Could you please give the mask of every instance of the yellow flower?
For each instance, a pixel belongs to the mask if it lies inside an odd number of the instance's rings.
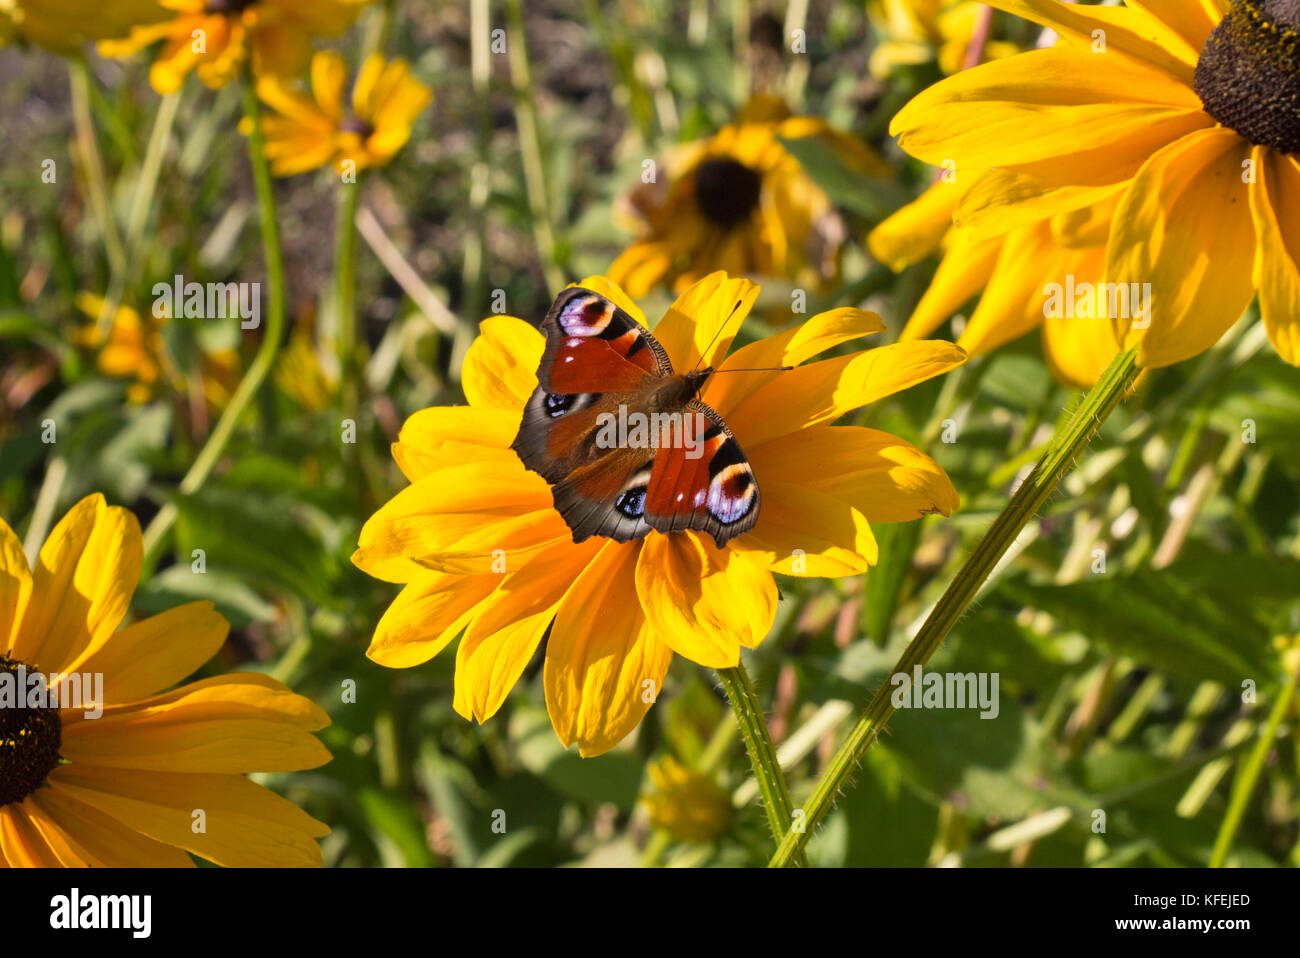
[[[387,163],[410,137],[414,120],[433,98],[430,90],[412,77],[407,62],[401,58],[387,62],[380,54],[371,55],[363,65],[352,91],[350,109],[344,109],[344,90],[347,74],[346,60],[337,52],[317,52],[311,62],[311,95],[292,89],[277,77],[260,78],[256,89],[260,98],[276,112],[261,119],[267,154],[275,176],[287,176],[311,170],[332,162],[341,172],[351,160],[356,170]],[[247,133],[247,122],[240,126]]]
[[[1257,294],[1265,328],[1278,353],[1289,363],[1300,364],[1300,53],[1300,7],[1292,0],[1176,0],[1119,7],[1064,4],[1048,0],[999,0],[995,5],[1054,29],[1062,43],[965,71],[921,93],[897,115],[891,128],[906,151],[936,166],[954,160],[958,176],[979,177],[957,204],[955,219],[980,240],[1061,214],[1090,219],[1088,211],[1111,203],[1102,278],[1149,295],[1149,314],[1113,316],[1114,334],[1127,346],[1139,346],[1138,363],[1155,368],[1187,359],[1209,348],[1235,323]]]
[[[710,378],[700,397],[724,418],[749,460],[764,500],[756,526],[718,548],[707,534],[655,532],[623,543],[597,536],[575,544],[544,479],[525,468],[511,448],[542,357],[543,337],[533,325],[507,316],[488,318],[466,356],[462,378],[468,406],[426,408],[407,419],[393,453],[411,485],[382,507],[363,527],[353,562],[374,577],[405,586],[377,626],[367,655],[386,667],[410,667],[426,661],[462,634],[455,669],[454,709],[482,723],[497,711],[546,635],[544,682],[549,715],[562,744],[578,743],[583,756],[606,752],[634,729],[656,696],[674,652],[708,667],[735,666],[741,647],[757,647],[773,623],[778,593],[772,573],[834,578],[862,573],[878,556],[870,522],[899,522],[956,509],[957,495],[943,470],[913,446],[880,430],[830,424],[847,413],[960,365],[966,355],[951,343],[918,341],[885,346],[807,364],[817,354],[883,330],[876,314],[848,308],[823,313],[777,335],[726,353],[738,326],[758,295],[755,284],[714,272],[681,295],[654,331],[676,370],[720,363],[720,370],[795,365],[792,371],[739,372]],[[623,291],[604,277],[589,277],[580,285],[608,297],[644,326],[645,315]]]
[[[1113,200],[1054,216],[1000,234],[982,235],[971,229],[952,226],[953,216],[965,193],[960,183],[940,180],[917,199],[880,224],[867,238],[874,256],[897,271],[940,248],[943,252],[941,263],[899,337],[903,341],[929,336],[978,292],[985,290],[957,342],[970,355],[981,355],[1041,326],[1044,355],[1056,379],[1083,389],[1092,386],[1120,348],[1109,319],[1109,297],[1074,296],[1075,290],[1096,289],[1103,280],[1106,235],[1113,210]],[[1072,294],[1068,309],[1052,310],[1044,290],[1057,283]],[[1078,305],[1089,307],[1095,315],[1088,317]]]
[[[279,359],[274,375],[277,385],[304,410],[320,411],[328,405],[338,389],[337,361],[323,361],[314,335],[314,315],[308,314],[308,319],[297,322]]]
[[[315,36],[335,36],[343,32],[371,0],[158,0],[176,14],[170,20],[135,27],[125,39],[100,42],[100,54],[109,57],[127,56],[159,41],[166,41],[149,74],[154,90],[163,95],[178,90],[192,69],[208,87],[222,87],[238,74],[251,54],[255,74],[297,75],[306,68],[312,52],[311,39]]]
[[[104,299],[98,295],[83,291],[77,294],[76,305],[93,321],[76,332],[74,338],[81,345],[98,349],[97,369],[108,377],[134,380],[128,388],[127,399],[133,403],[143,403],[155,398],[163,384],[184,392],[186,384],[184,378],[175,368],[167,352],[161,332],[169,317],[143,319],[132,307],[118,306],[106,337],[99,333],[98,318],[104,306]],[[204,352],[200,362],[204,398],[215,408],[223,408],[238,384],[240,373],[238,352],[232,349]]]
[[[968,0],[869,0],[867,7],[868,17],[880,39],[873,49],[869,62],[870,72],[879,79],[887,79],[899,66],[913,66],[936,60],[944,74],[953,74],[963,69],[971,42],[985,4]],[[1020,52],[1016,44],[989,38],[984,43],[982,60],[993,60]]]
[[[329,829],[286,800],[245,778],[246,773],[308,769],[329,762],[330,754],[311,732],[330,724],[324,711],[278,682],[260,674],[230,674],[176,686],[213,656],[224,642],[229,626],[208,601],[193,602],[117,629],[126,614],[143,562],[141,535],[134,515],[94,494],[76,504],[51,532],[31,570],[16,535],[0,520],[0,866],[191,866],[189,853],[226,866],[302,866],[322,863],[317,840]],[[4,706],[4,687],[28,690],[20,706]],[[48,696],[30,698],[36,673],[47,681]]]
[[[816,283],[833,277],[838,270],[839,238],[823,227],[832,210],[829,198],[780,142],[818,136],[830,144],[846,165],[857,172],[878,176],[889,175],[886,166],[864,143],[815,117],[792,117],[787,106],[775,97],[760,95],[750,100],[732,123],[710,139],[685,146],[670,164],[667,188],[657,182],[632,194],[631,202],[644,224],[644,235],[617,258],[608,271],[609,278],[637,299],[661,282],[679,292],[713,269],[739,275],[769,276]]]
[[[36,45],[61,54],[75,54],[87,40],[123,37],[133,26],[155,22],[169,15],[158,0],[36,0],[0,0],[0,44],[15,40]]]
[[[686,842],[706,842],[716,838],[726,827],[732,815],[732,803],[728,793],[708,777],[683,766],[671,756],[667,756],[647,767],[654,790],[640,797],[647,808],[651,824],[670,833],[676,839]]]

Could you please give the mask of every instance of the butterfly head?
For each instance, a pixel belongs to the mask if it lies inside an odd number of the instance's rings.
[[[701,392],[708,379],[714,374],[714,367],[710,366],[699,370],[687,373],[683,376],[688,392],[688,397],[695,397]]]

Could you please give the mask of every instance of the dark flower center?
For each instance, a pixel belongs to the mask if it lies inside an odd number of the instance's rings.
[[[745,220],[759,203],[762,179],[759,173],[732,159],[716,159],[703,162],[695,169],[694,182],[697,205],[703,215],[718,226],[729,228]]]
[[[0,807],[13,802],[19,802],[42,785],[51,771],[58,765],[62,726],[58,708],[28,707],[28,693],[35,671],[5,655],[0,655]]]
[[[238,13],[255,4],[258,0],[207,0],[205,7],[205,12],[211,14],[230,15]]]
[[[1195,89],[1209,115],[1253,143],[1288,153],[1300,153],[1300,0],[1235,0],[1229,12],[1211,33],[1199,57],[1195,75]]]
[[[349,115],[344,117],[339,126],[340,132],[356,134],[364,140],[368,138],[374,133],[374,126],[354,115]]]

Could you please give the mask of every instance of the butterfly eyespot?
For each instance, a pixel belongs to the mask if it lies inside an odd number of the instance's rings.
[[[638,518],[643,515],[646,496],[646,487],[640,487],[623,491],[617,497],[614,504],[616,509],[623,514],[631,518]]]
[[[544,401],[545,409],[548,416],[552,418],[557,418],[563,415],[571,409],[577,397],[573,394],[547,394]]]

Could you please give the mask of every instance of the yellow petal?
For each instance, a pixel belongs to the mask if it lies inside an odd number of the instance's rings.
[[[1063,282],[1067,263],[1071,261],[1070,252],[1054,245],[1049,223],[1039,222],[1007,234],[990,280],[958,343],[970,355],[981,354],[1013,340],[1044,322],[1044,285],[1049,282]]]
[[[394,457],[407,479],[413,482],[436,471],[485,457],[518,458],[510,447],[519,428],[520,416],[517,411],[488,406],[428,407],[411,415],[402,426],[398,441],[392,448]]]
[[[329,833],[329,829],[290,802],[241,776],[203,773],[174,773],[140,770],[129,771],[71,763],[57,768],[47,781],[51,790],[90,805],[129,827],[157,841],[179,847],[226,867],[292,867],[319,866],[323,861],[316,839]],[[200,810],[205,831],[194,829]]]
[[[517,459],[513,463],[493,460],[472,462],[431,473],[404,490],[378,510],[362,528],[353,562],[372,576],[393,582],[415,581],[427,568],[449,572],[489,572],[498,558],[534,548],[558,538],[570,538],[568,530],[554,506],[550,489],[541,477],[524,469]]]
[[[1185,0],[1126,0],[1126,6],[1143,11],[1150,18],[1169,30],[1182,41],[1179,56],[1184,59],[1189,51],[1194,57],[1199,55],[1210,33],[1222,17],[1221,11],[1214,6],[1214,0],[1200,0],[1196,3]]]
[[[1178,80],[1190,87],[1202,43],[1193,46],[1168,26],[1139,8],[1144,4],[1134,3],[1124,7],[1084,6],[1060,3],[1055,0],[992,0],[991,5],[1055,30],[1065,42],[1086,55],[1106,58],[1100,70],[1107,70],[1116,53],[1159,70],[1164,75]],[[1187,15],[1189,4],[1182,0],[1177,4],[1180,18]],[[1101,41],[1096,31],[1101,31]]]
[[[537,385],[537,373],[544,347],[544,338],[536,328],[517,318],[506,316],[496,316],[484,320],[480,325],[480,333],[467,352],[462,372],[462,384],[466,397],[472,405],[522,410],[528,397]]]
[[[554,618],[557,607],[584,568],[600,550],[605,540],[594,538],[580,544],[562,543],[543,552],[518,571],[507,575],[470,624],[457,650],[453,707],[461,716],[481,722],[494,715],[523,671]]]
[[[313,55],[310,68],[312,93],[321,113],[337,122],[343,118],[343,95],[347,74],[347,65],[342,55],[335,51],[320,51]]]
[[[50,789],[40,789],[27,799],[38,808],[50,822],[67,836],[82,857],[93,865],[103,867],[131,867],[186,868],[195,867],[193,860],[181,849],[155,841],[123,825],[97,809]]]
[[[1117,334],[1130,343],[1140,339],[1138,361],[1142,366],[1161,367],[1193,356],[1212,346],[1238,319],[1255,294],[1252,273],[1256,238],[1250,216],[1249,189],[1242,179],[1246,145],[1237,134],[1223,127],[1192,134],[1153,155],[1140,171],[1117,209],[1108,247],[1107,280],[1123,283],[1150,283],[1150,329],[1140,329],[1140,321],[1115,317]]]
[[[855,426],[822,426],[806,429],[755,448],[748,454],[764,498],[761,509],[767,510],[767,482],[772,481],[803,485],[807,490],[850,503],[870,522],[901,522],[936,513],[949,516],[959,505],[958,495],[946,473],[927,455],[901,439],[881,431]]]
[[[576,742],[584,758],[610,750],[635,729],[661,690],[673,653],[648,622],[636,597],[635,573],[639,549],[638,545],[608,542],[576,580],[559,607],[547,646],[544,673],[547,707],[556,734],[566,747]]]
[[[958,181],[993,167],[1013,166],[1046,160],[1094,175],[1100,158],[1110,164],[1140,153],[1151,141],[1164,142],[1187,131],[1189,123],[1208,123],[1198,97],[1189,88],[1120,58],[1108,57],[1102,70],[1085,55],[1059,46],[987,63],[948,78],[920,93],[895,116],[890,128],[906,152],[938,167],[955,161]]]
[[[1022,172],[1010,170],[991,170],[980,178],[962,199],[955,216],[962,229],[969,229],[986,236],[1034,225],[1046,218],[1099,204],[1121,193],[1127,184],[1127,171],[1112,182],[1104,182],[1099,185],[1082,185],[1058,186]]]
[[[638,298],[646,295],[669,274],[674,258],[673,246],[669,241],[647,240],[632,244],[618,256],[606,271],[609,280],[627,292],[629,296]]]
[[[104,675],[105,703],[114,704],[140,699],[170,687],[191,675],[221,649],[230,626],[210,601],[201,600],[173,608],[145,619],[92,643],[65,671],[100,673]]]
[[[898,343],[798,367],[779,376],[744,399],[729,416],[727,422],[743,448],[755,446],[800,429],[832,421],[849,412],[948,371],[965,362],[966,352],[950,342],[921,340]]]
[[[12,650],[13,657],[38,666],[46,672],[61,671],[89,645],[107,639],[122,621],[139,578],[143,559],[140,528],[133,514],[119,507],[107,507],[102,495],[94,494],[78,502],[53,529],[38,556],[28,608]]]
[[[0,850],[10,867],[77,867],[78,863],[72,856],[68,855],[66,841],[57,841],[57,848],[52,846],[34,825],[24,809],[30,802],[30,797],[23,802],[0,807]],[[62,849],[65,857],[59,856]]]
[[[807,360],[840,344],[884,331],[884,325],[878,314],[866,310],[844,307],[817,314],[806,321],[782,332],[747,345],[729,355],[719,368],[719,374],[708,380],[702,399],[724,417],[748,394],[784,373],[779,367],[800,365]],[[742,369],[762,371],[729,372]]]
[[[354,87],[352,97],[353,108],[360,115],[370,115],[374,90],[384,71],[384,58],[377,54],[373,54],[366,59],[359,71]]]
[[[957,184],[941,180],[933,185],[911,203],[901,208],[873,229],[868,237],[868,244],[873,256],[896,272],[923,259],[936,250],[952,223],[953,215],[962,192]]]
[[[7,523],[0,519],[0,653],[8,653],[18,625],[22,620],[32,590],[32,577],[21,543]]]
[[[795,576],[820,577],[838,577],[861,574],[878,559],[878,551],[874,536],[865,517],[845,501],[814,491],[803,481],[787,482],[769,476],[758,480],[762,498],[759,518],[755,527],[730,543],[731,549],[752,557],[772,572]]]
[[[65,718],[60,755],[66,759],[98,766],[178,772],[233,773],[291,771],[317,767],[330,761],[330,753],[311,732],[329,725],[329,717],[309,700],[269,677],[255,674],[232,674],[192,683],[167,694],[107,709],[97,718],[86,718],[78,711]]]
[[[715,364],[715,358],[724,355],[757,297],[760,287],[745,278],[729,278],[724,271],[715,271],[692,285],[678,297],[655,328],[654,335],[666,351],[676,371],[680,372]]]
[[[643,611],[672,650],[702,665],[715,668],[736,666],[741,646],[754,647],[768,634],[775,616],[777,592],[773,578],[762,563],[731,549],[717,549],[713,542],[692,532],[664,535],[653,532],[644,539],[636,570],[637,591]]]
[[[1251,152],[1257,179],[1250,191],[1251,211],[1259,241],[1255,267],[1262,319],[1269,337],[1280,356],[1292,365],[1300,365],[1300,165],[1292,158],[1282,156],[1256,145]]]
[[[498,574],[461,575],[427,571],[419,578],[405,586],[380,619],[366,654],[371,660],[390,668],[406,668],[426,662],[440,652],[461,632],[484,600],[495,590],[500,581]]]
[[[931,335],[985,286],[991,277],[1005,241],[1004,235],[982,238],[970,230],[954,229],[949,234],[951,241],[929,285],[900,335],[902,341],[920,340]]]

